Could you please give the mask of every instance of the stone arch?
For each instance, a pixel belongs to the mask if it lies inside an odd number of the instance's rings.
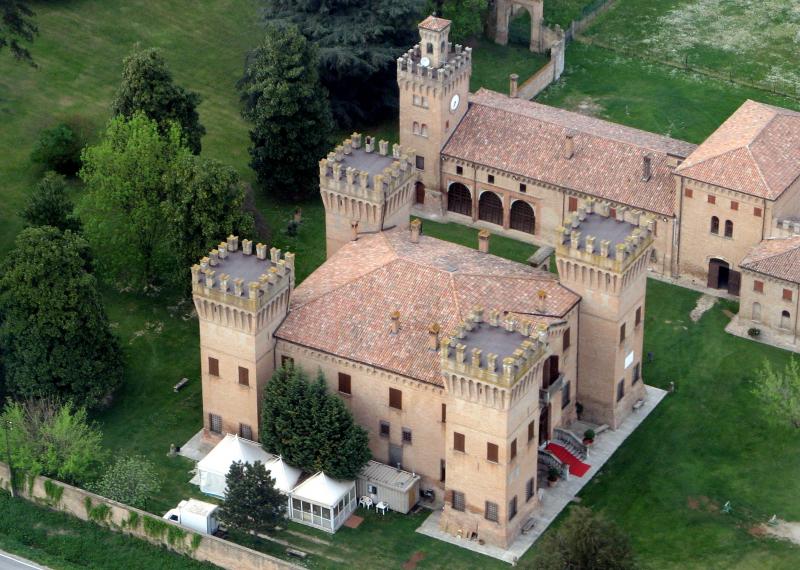
[[[493,192],[489,191],[483,191],[480,196],[478,206],[478,219],[487,222],[499,225],[503,225],[503,207],[501,198]]]
[[[449,185],[447,196],[447,210],[451,212],[468,216],[472,216],[472,198],[470,190],[464,184],[456,182]]]
[[[780,328],[786,330],[791,330],[791,315],[788,310],[784,310],[781,312],[780,323]]]
[[[517,200],[512,203],[510,211],[510,228],[530,234],[535,234],[535,215],[533,207],[527,202],[522,200]]]
[[[538,52],[544,51],[542,44],[543,8],[543,0],[496,0],[495,5],[495,10],[493,15],[495,23],[495,42],[502,45],[508,45],[509,27],[512,15],[516,7],[522,8],[530,14],[531,22],[530,43],[529,47],[531,51]]]

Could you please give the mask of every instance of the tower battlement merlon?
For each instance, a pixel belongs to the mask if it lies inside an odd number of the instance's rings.
[[[256,244],[256,251],[253,255],[253,241],[245,239],[241,240],[241,250],[239,246],[239,237],[231,235],[191,268],[192,290],[194,295],[215,301],[234,305],[247,310],[256,310],[265,305],[282,292],[293,287],[295,279],[295,254],[290,252],[281,254],[281,250],[273,247],[267,252],[267,246],[261,243]]]
[[[414,175],[413,165],[415,158],[415,150],[395,144],[390,147],[388,141],[382,140],[378,141],[373,137],[368,136],[362,137],[361,133],[354,133],[319,162],[320,182],[320,191],[327,191],[354,197],[377,204],[383,203],[386,198],[404,186]]]
[[[555,242],[558,255],[614,272],[623,272],[646,252],[653,242],[654,219],[638,211],[630,211],[624,207],[616,208],[614,218],[609,215],[613,212],[608,204],[596,203],[590,200],[585,207],[581,206],[569,216],[563,225],[556,229]]]
[[[531,321],[510,316],[502,318],[497,310],[489,311],[484,320],[485,310],[477,306],[457,328],[455,332],[442,340],[440,349],[441,369],[444,374],[453,373],[469,377],[502,387],[512,387],[549,353],[548,335],[546,327],[538,327]]]
[[[428,82],[432,84],[442,84],[448,79],[467,69],[471,69],[472,59],[472,48],[455,44],[455,50],[451,52],[445,64],[440,67],[433,67],[423,64],[419,44],[399,57],[397,61],[398,80],[404,79]]]

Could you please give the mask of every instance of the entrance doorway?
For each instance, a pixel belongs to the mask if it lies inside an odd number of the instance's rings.
[[[402,446],[394,444],[389,444],[389,465],[393,467],[401,468],[403,459],[403,453]]]
[[[729,263],[717,258],[713,258],[709,262],[707,286],[710,288],[726,290],[729,294],[738,295],[740,290],[740,282],[741,276],[740,272],[731,270]]]
[[[539,445],[542,445],[545,441],[549,440],[549,422],[550,408],[551,404],[548,403],[547,405],[543,407],[540,414],[539,427]]]
[[[415,186],[415,200],[417,204],[424,204],[425,198],[425,185],[421,182],[417,182]]]

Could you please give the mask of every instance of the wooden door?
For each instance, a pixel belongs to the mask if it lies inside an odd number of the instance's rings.
[[[550,404],[547,404],[542,410],[540,415],[539,426],[539,445],[543,444],[547,440],[549,439],[549,426]]]
[[[389,444],[389,466],[395,467],[402,466],[402,459],[403,455],[402,446],[393,444]]]
[[[728,287],[728,292],[733,295],[739,295],[740,291],[741,279],[741,273],[738,271],[729,270]]]
[[[714,259],[709,262],[708,279],[707,286],[714,289],[718,288],[719,280],[720,263],[719,260]]]
[[[424,204],[425,198],[425,186],[422,182],[417,182],[415,186],[415,196],[417,204]]]

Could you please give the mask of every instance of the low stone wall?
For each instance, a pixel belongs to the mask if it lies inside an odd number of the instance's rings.
[[[564,69],[564,40],[562,39],[553,44],[550,49],[550,60],[541,68],[521,85],[518,90],[518,97],[529,100],[534,98],[552,83],[559,79]]]
[[[24,489],[16,489],[18,495],[37,504],[70,514],[85,521],[92,521],[115,531],[131,535],[154,544],[160,545],[200,561],[206,561],[226,569],[237,570],[293,570],[301,567],[216,537],[198,533],[186,527],[165,520],[159,517],[105,498],[90,492],[41,476],[25,482]],[[10,473],[7,464],[0,462],[0,488],[10,489]]]
[[[607,11],[615,2],[615,0],[605,0],[603,3],[597,4],[595,8],[578,20],[573,20],[570,25],[567,31],[567,36],[568,40],[574,39],[576,35],[581,33],[592,24],[595,19],[601,14]]]

